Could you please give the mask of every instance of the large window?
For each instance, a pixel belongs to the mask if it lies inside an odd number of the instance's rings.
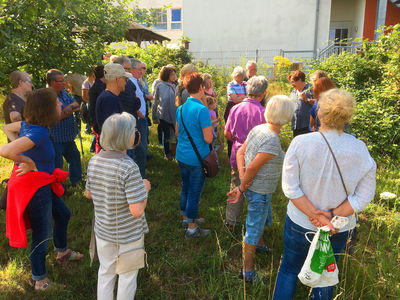
[[[171,9],[171,30],[181,30],[182,26],[182,22],[181,9]]]
[[[152,27],[155,30],[167,30],[167,13],[165,10],[159,9],[155,9],[152,13],[153,18],[154,16],[155,22]]]

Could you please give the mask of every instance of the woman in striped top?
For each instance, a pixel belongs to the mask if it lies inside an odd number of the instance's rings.
[[[151,186],[148,180],[142,179],[138,167],[134,161],[126,155],[126,150],[131,148],[134,143],[136,120],[131,114],[124,112],[120,114],[115,114],[106,119],[103,125],[100,140],[103,150],[91,159],[88,166],[86,189],[87,198],[92,199],[94,204],[95,218],[94,232],[96,237],[97,251],[100,263],[98,274],[98,282],[97,299],[113,299],[113,294],[116,275],[116,256],[134,249],[144,247],[144,234],[148,232],[148,228],[144,212],[147,202],[147,196]],[[138,269],[119,274],[117,299],[134,299]]]

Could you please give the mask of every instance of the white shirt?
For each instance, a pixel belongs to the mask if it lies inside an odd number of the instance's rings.
[[[140,99],[141,103],[140,111],[143,115],[144,117],[146,114],[146,103],[144,97],[144,95],[139,85],[138,80],[137,78],[133,77],[131,77],[130,80],[135,84],[136,88],[136,96]]]
[[[346,193],[340,178],[338,170],[328,146],[320,133],[316,132],[298,136],[293,139],[285,156],[282,175],[282,188],[285,196],[292,200],[305,195],[312,204],[318,209],[327,211],[340,205],[346,198]],[[348,134],[344,133],[340,134],[334,130],[323,132],[334,153],[343,176],[346,187],[349,194],[347,198],[355,212],[363,210],[374,198],[376,182],[376,164],[370,155],[366,146],[363,142]],[[306,215],[301,212],[290,200],[287,209],[287,214],[294,223],[306,229],[316,230]],[[345,231],[355,226],[356,222],[354,215],[349,217],[349,225],[340,231]]]

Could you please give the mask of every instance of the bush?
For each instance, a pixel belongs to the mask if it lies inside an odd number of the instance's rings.
[[[323,61],[313,61],[310,73],[318,69],[324,70],[336,84],[338,88],[344,89],[353,94],[357,102],[357,107],[352,124],[352,128],[357,135],[366,142],[371,153],[376,160],[380,160],[385,156],[395,159],[400,159],[399,150],[400,136],[399,132],[400,124],[400,106],[399,102],[400,90],[400,51],[398,45],[400,45],[400,25],[384,28],[387,34],[382,36],[376,41],[364,41],[363,48],[360,53],[354,54],[343,52],[338,55],[334,55]]]

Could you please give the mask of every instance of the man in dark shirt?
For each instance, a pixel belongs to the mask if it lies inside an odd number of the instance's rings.
[[[96,67],[94,72],[95,76],[95,81],[93,85],[89,90],[89,117],[94,129],[95,133],[99,133],[98,125],[97,125],[95,112],[96,106],[96,102],[98,97],[106,88],[105,80],[104,75],[104,66],[101,65]]]
[[[102,125],[107,118],[112,115],[116,113],[122,113],[123,109],[120,100],[119,95],[125,88],[126,84],[126,80],[133,76],[129,73],[125,72],[124,68],[119,64],[113,63],[109,63],[104,66],[104,71],[106,83],[106,89],[101,93],[96,102],[96,109],[95,111],[97,123],[101,134]]]
[[[25,72],[19,71],[15,71],[10,74],[9,78],[12,88],[12,90],[5,100],[3,104],[3,112],[6,125],[7,124],[24,120],[24,116],[23,114],[26,101],[25,97],[28,93],[32,91],[32,85],[31,76]]]

